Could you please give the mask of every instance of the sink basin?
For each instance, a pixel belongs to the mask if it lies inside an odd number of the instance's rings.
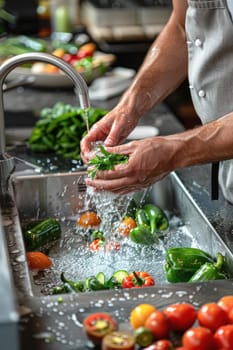
[[[86,240],[82,241],[77,233],[76,221],[78,216],[93,205],[91,195],[89,194],[85,185],[86,172],[51,174],[39,174],[24,172],[15,172],[11,179],[11,196],[3,207],[3,217],[9,217],[9,207],[14,215],[15,220],[6,227],[9,251],[12,263],[15,283],[19,297],[32,296],[41,297],[45,295],[50,295],[52,286],[60,281],[60,272],[63,271],[72,278],[80,279],[102,271],[111,274],[113,266],[115,271],[119,269],[130,269],[130,262],[126,257],[131,254],[137,254],[137,260],[133,261],[132,269],[145,270],[152,271],[157,284],[167,284],[163,270],[164,256],[164,247],[177,246],[193,246],[201,248],[215,257],[218,251],[225,255],[229,274],[233,276],[233,255],[231,251],[225,244],[189,194],[176,174],[172,173],[146,191],[135,193],[133,197],[137,203],[148,202],[156,204],[164,210],[170,219],[170,228],[162,244],[153,248],[151,253],[148,248],[135,247],[133,251],[131,246],[124,245],[123,253],[114,252],[110,254],[101,255],[97,258],[93,258],[93,253],[85,253],[81,256],[83,250],[79,250],[81,245],[87,246]],[[49,248],[49,255],[53,261],[53,269],[48,273],[32,273],[28,270],[22,233],[22,223],[41,218],[53,217],[60,221],[62,229],[62,239]],[[119,203],[119,198],[115,198],[115,205],[122,209],[122,201]]]

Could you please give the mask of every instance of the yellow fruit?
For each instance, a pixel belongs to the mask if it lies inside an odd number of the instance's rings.
[[[131,312],[130,317],[130,323],[133,329],[136,329],[140,327],[143,327],[147,318],[148,318],[150,314],[156,310],[155,306],[154,306],[150,304],[140,304],[134,308]]]

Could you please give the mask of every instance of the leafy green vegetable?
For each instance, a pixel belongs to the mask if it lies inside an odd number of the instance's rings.
[[[99,153],[89,161],[89,165],[93,165],[95,167],[90,170],[88,170],[88,173],[92,180],[95,178],[97,171],[102,170],[113,170],[115,166],[115,165],[125,163],[127,163],[129,158],[128,155],[124,155],[115,153],[111,153],[105,150],[105,148],[101,145],[98,147]]]
[[[51,108],[45,108],[41,110],[39,119],[34,128],[28,141],[29,147],[33,152],[47,152],[54,153],[68,159],[81,159],[80,152],[80,141],[86,133],[86,112],[88,116],[88,122],[90,127],[107,113],[106,110],[98,108],[90,108],[85,111],[82,108],[69,105],[62,102],[58,102]]]
[[[48,48],[47,47],[47,43],[45,40],[41,39],[34,38],[23,35],[18,35],[20,36],[13,36],[1,41],[0,50],[0,56],[13,56],[19,54],[30,52],[46,52]]]

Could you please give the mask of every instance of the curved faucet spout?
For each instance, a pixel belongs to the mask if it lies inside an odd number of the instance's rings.
[[[16,67],[26,63],[37,61],[48,63],[56,66],[66,74],[72,81],[74,85],[75,89],[75,93],[79,96],[80,104],[81,108],[86,109],[90,106],[90,102],[89,98],[87,85],[85,81],[79,73],[69,64],[63,60],[57,57],[47,53],[39,53],[30,53],[20,54],[6,60],[0,67],[0,153],[4,157],[6,147],[5,140],[5,120],[4,116],[3,93],[3,83],[7,75]]]

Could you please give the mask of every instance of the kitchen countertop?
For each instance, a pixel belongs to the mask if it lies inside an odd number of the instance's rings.
[[[154,286],[150,293],[133,290],[127,291],[97,292],[88,294],[80,299],[78,295],[65,295],[60,305],[57,300],[57,295],[47,298],[28,298],[25,302],[26,308],[19,309],[23,315],[20,325],[20,350],[32,349],[37,350],[86,349],[86,341],[80,323],[83,317],[91,308],[92,312],[104,309],[110,312],[117,313],[120,318],[125,319],[133,305],[137,305],[142,301],[155,303],[161,309],[165,304],[180,301],[191,301],[197,306],[210,300],[217,300],[221,295],[232,294],[233,280],[227,281],[213,281],[208,283],[208,293],[206,293],[206,285],[194,286],[184,284],[161,286]],[[14,90],[4,93],[5,119],[9,153],[22,157],[25,155],[26,160],[33,161],[27,153],[23,153],[22,138],[29,133],[38,117],[38,112],[41,108],[52,106],[59,101],[76,105],[78,101],[71,90],[41,90],[27,87]],[[233,252],[232,215],[232,205],[226,202],[220,193],[218,201],[211,201],[210,164],[177,170],[177,174],[198,205],[227,245]],[[183,126],[165,104],[160,104],[140,120],[140,124],[146,124],[156,126],[160,131],[160,135],[166,135],[183,131]],[[92,101],[92,106],[110,109],[118,102],[119,96],[110,100],[98,102]],[[18,139],[17,144],[11,145],[14,138]]]

